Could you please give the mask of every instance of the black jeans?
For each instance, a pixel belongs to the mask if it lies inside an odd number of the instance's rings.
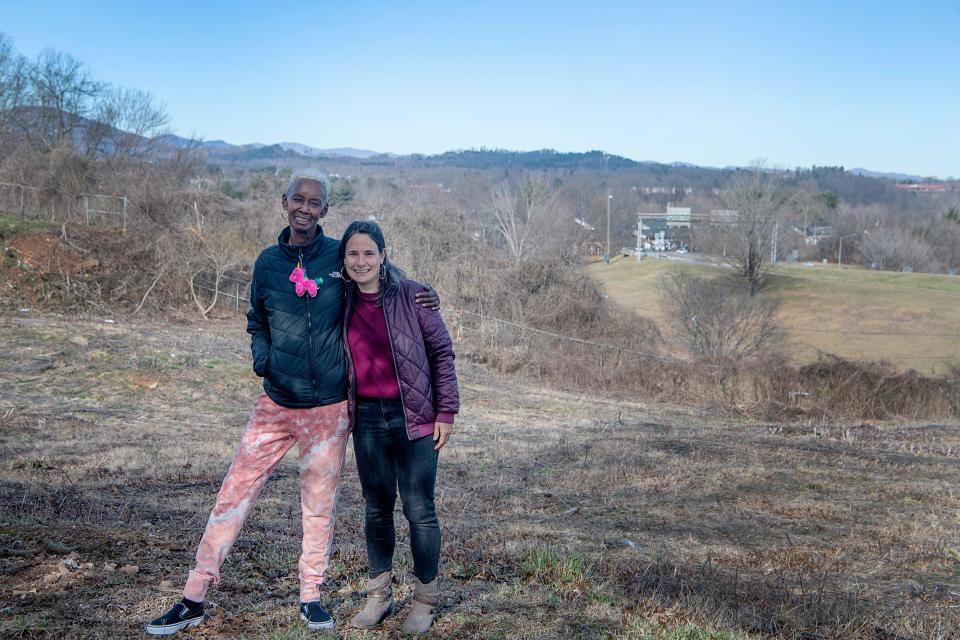
[[[415,576],[423,583],[430,583],[437,577],[440,551],[440,530],[434,501],[438,456],[432,437],[428,436],[412,441],[408,439],[401,401],[359,398],[357,405],[357,420],[353,433],[354,448],[365,504],[365,532],[369,575],[374,577],[392,569],[395,543],[394,509],[398,487],[403,507],[403,512],[409,523]]]

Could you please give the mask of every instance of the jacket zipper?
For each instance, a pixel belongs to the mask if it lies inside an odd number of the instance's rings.
[[[399,369],[397,363],[392,335],[388,318],[387,319],[386,307],[388,296],[384,296],[384,300],[382,308],[390,344],[391,354],[393,360],[395,373],[397,380],[404,420],[409,440],[410,435],[410,426],[407,422],[407,416],[403,394],[403,390],[399,375]]]
[[[314,402],[315,405],[319,404],[319,390],[317,382],[314,359],[314,345],[312,327],[312,314],[310,306],[310,299],[308,295],[303,295],[307,315],[309,354],[308,361],[311,378],[311,383],[313,388]],[[303,256],[302,247],[298,247],[299,265],[304,271],[304,275],[306,272],[303,263]]]
[[[354,400],[350,415],[351,424],[355,425],[358,399],[356,383],[356,373],[355,366],[352,359],[352,354],[349,345],[349,323],[356,308],[352,308],[355,303],[351,295],[349,299],[349,307],[347,308],[344,317],[342,338],[344,351],[347,357],[348,377],[348,385],[350,388],[347,392],[352,391],[352,396]]]

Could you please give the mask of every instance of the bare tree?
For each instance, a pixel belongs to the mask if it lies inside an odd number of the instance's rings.
[[[729,188],[722,196],[726,208],[736,212],[736,224],[724,226],[730,235],[727,245],[727,253],[749,285],[750,295],[755,295],[762,285],[766,274],[770,267],[770,257],[775,231],[781,217],[791,202],[791,193],[783,184],[779,175],[765,170],[759,164],[748,170],[739,171],[732,179]]]
[[[92,78],[81,62],[68,54],[47,49],[40,53],[36,61],[28,66],[27,81],[22,107],[15,110],[14,115],[19,130],[34,148],[49,149],[66,144],[71,145],[76,144],[75,135],[92,111],[93,99],[101,94],[104,86]]]
[[[87,126],[85,133],[87,155],[96,155],[109,158],[138,155],[149,151],[152,145],[152,139],[165,133],[169,118],[163,104],[157,102],[149,92],[137,89],[115,88],[104,93],[97,102],[92,113],[95,122]]]
[[[24,94],[27,78],[26,61],[14,48],[11,40],[4,34],[0,32],[0,133],[7,133],[10,117],[21,104]]]
[[[188,259],[189,272],[188,283],[192,298],[201,316],[205,319],[217,304],[221,290],[221,283],[227,272],[241,263],[245,256],[238,234],[233,229],[225,228],[214,234],[207,234],[204,229],[205,217],[200,211],[198,203],[194,202],[193,207],[196,220],[187,228],[195,240],[193,250]],[[211,278],[212,290],[209,302],[203,302],[199,280],[204,274]]]
[[[907,230],[900,228],[873,230],[867,235],[861,245],[861,251],[866,261],[876,268],[883,270],[910,271],[934,271],[935,263],[933,252],[929,244],[911,235]]]
[[[701,278],[679,269],[666,273],[661,284],[672,317],[680,328],[690,351],[698,357],[714,361],[746,358],[777,342],[781,335],[774,318],[776,305],[753,296],[724,280]]]
[[[544,232],[540,224],[547,216],[548,212],[556,206],[556,194],[549,186],[546,178],[540,174],[526,179],[517,190],[506,182],[493,192],[490,205],[496,222],[496,229],[504,241],[515,263],[519,264],[527,257],[534,241],[534,234]]]

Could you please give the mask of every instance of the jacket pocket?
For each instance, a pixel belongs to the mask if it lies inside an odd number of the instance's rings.
[[[267,356],[253,362],[253,371],[259,378],[267,377],[269,370],[269,361],[273,353],[272,348]]]

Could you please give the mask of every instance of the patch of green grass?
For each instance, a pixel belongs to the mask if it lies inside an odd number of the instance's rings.
[[[339,637],[335,632],[318,632],[310,631],[302,624],[298,624],[290,627],[275,629],[263,634],[260,634],[254,637],[264,640],[300,640],[309,638],[312,639],[330,639]]]
[[[482,615],[459,612],[453,612],[446,616],[447,621],[451,624],[457,626],[464,626],[468,624],[481,622],[483,620]]]
[[[14,637],[33,631],[40,631],[49,629],[51,625],[50,619],[41,615],[15,615],[10,622],[9,630],[15,633]]]
[[[289,550],[274,544],[262,544],[257,546],[256,550],[252,554],[252,560],[258,570],[269,577],[274,578],[283,576],[288,574],[294,564],[295,554]]]
[[[45,221],[26,219],[6,213],[0,213],[0,237],[5,238],[11,238],[16,236],[50,231],[56,227],[50,223]]]
[[[672,626],[663,626],[637,617],[626,624],[627,637],[645,640],[749,640],[750,636],[739,631],[728,629],[722,629],[697,625],[688,623]]]
[[[562,589],[582,582],[587,578],[588,566],[582,555],[575,552],[569,553],[558,550],[551,546],[538,546],[528,551],[524,557],[520,569],[522,574],[539,583],[557,589]]]
[[[956,327],[960,326],[960,277],[937,274],[886,272],[863,269],[782,264],[776,267],[759,294],[760,298],[780,303],[777,319],[788,337],[782,347],[799,362],[814,361],[821,351],[854,360],[887,361],[900,368],[941,375],[960,362],[960,341]],[[655,322],[677,354],[685,354],[680,334],[671,319],[660,284],[665,273],[675,269],[689,272],[705,278],[730,278],[729,271],[704,264],[683,264],[668,259],[590,264],[584,269],[599,281],[612,301]]]
[[[944,553],[947,557],[952,559],[960,563],[960,550],[947,544],[944,548]]]
[[[562,475],[563,471],[559,468],[555,467],[545,466],[537,471],[538,474],[546,478],[554,478],[558,476]]]
[[[615,606],[619,605],[622,601],[622,599],[610,593],[604,592],[593,592],[589,595],[591,600],[600,604]]]
[[[158,370],[163,368],[163,363],[161,359],[154,355],[142,355],[137,357],[135,368],[139,370]]]

